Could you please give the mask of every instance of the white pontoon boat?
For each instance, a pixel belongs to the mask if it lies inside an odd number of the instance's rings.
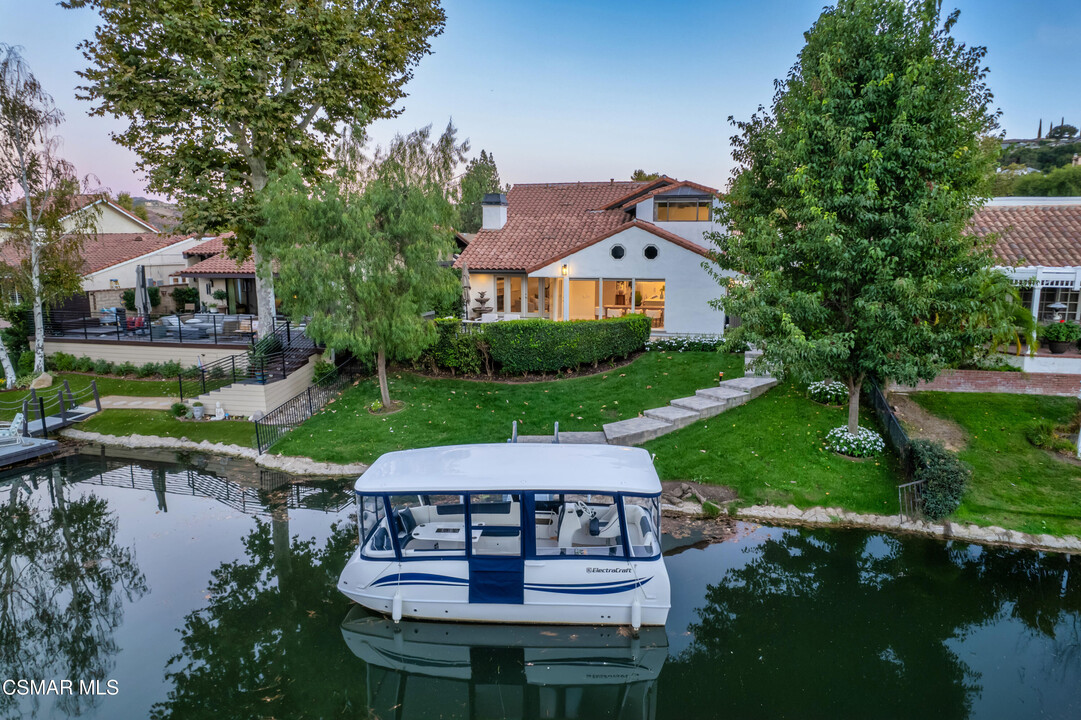
[[[670,606],[670,585],[661,554],[659,498],[661,486],[648,453],[642,449],[601,445],[494,444],[441,447],[388,453],[380,457],[356,483],[360,545],[340,576],[338,589],[363,606],[399,620],[403,617],[460,621],[549,624],[663,626]]]

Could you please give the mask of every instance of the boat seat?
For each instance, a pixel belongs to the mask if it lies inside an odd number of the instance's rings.
[[[411,534],[416,527],[417,523],[410,509],[406,508],[396,513],[397,520],[399,544],[403,547],[412,539]]]
[[[380,551],[384,552],[393,550],[391,543],[389,534],[385,527],[379,527],[374,533],[371,540],[371,549],[375,551]]]
[[[520,533],[520,529],[517,527],[488,527],[482,528],[481,537],[517,537]]]

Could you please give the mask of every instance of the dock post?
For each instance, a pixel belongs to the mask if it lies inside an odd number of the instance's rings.
[[[61,422],[62,425],[66,425],[67,421],[67,410],[63,394],[63,389],[58,389],[58,394],[59,410]]]
[[[38,395],[37,400],[39,408],[39,415],[43,438],[48,440],[48,435],[46,419],[45,415],[43,398]]]
[[[22,436],[25,437],[29,437],[28,416],[29,402],[25,397],[22,406],[22,415],[23,419]]]
[[[100,412],[102,409],[99,393],[96,384],[96,380],[91,380],[91,386],[92,388],[97,412]]]

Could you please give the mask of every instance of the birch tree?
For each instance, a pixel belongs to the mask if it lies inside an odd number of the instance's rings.
[[[139,154],[139,167],[147,173],[149,189],[178,199],[183,211],[183,228],[194,231],[235,230],[227,249],[235,259],[254,258],[260,337],[272,331],[275,303],[272,259],[258,241],[259,196],[268,183],[269,173],[288,156],[303,179],[314,181],[326,170],[343,128],[399,114],[395,106],[420,59],[430,51],[429,39],[442,32],[445,16],[437,0],[251,0],[241,3],[218,0],[157,0],[148,3],[123,0],[66,0],[60,4],[69,8],[93,7],[102,17],[94,38],[80,45],[91,66],[79,74],[88,81],[81,97],[98,103],[92,113],[126,118],[130,125],[112,139]]]
[[[34,334],[34,370],[36,374],[44,371],[44,307],[49,300],[65,298],[81,290],[82,242],[86,235],[94,231],[97,211],[80,192],[80,185],[72,165],[59,156],[60,138],[51,133],[62,121],[63,116],[14,47],[0,44],[0,191],[16,195],[16,200],[7,207],[4,219],[8,226],[6,267],[0,269],[8,289],[30,297],[33,306]],[[9,387],[15,382],[14,372],[6,348],[0,342],[0,358]]]

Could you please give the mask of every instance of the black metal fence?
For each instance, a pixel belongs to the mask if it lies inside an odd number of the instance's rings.
[[[900,458],[905,476],[912,477],[911,441],[876,381],[872,380],[868,382],[869,392],[875,412],[886,434],[887,440]],[[914,518],[920,514],[922,506],[922,491],[923,481],[914,481],[898,485],[899,512],[903,516]]]
[[[331,399],[336,397],[362,375],[352,357],[320,376],[313,377],[312,383],[307,389],[266,414],[260,419],[255,421],[258,452],[262,454],[279,441],[289,432],[314,415]]]
[[[159,315],[130,312],[122,308],[113,308],[88,315],[80,311],[47,310],[42,318],[45,336],[51,338],[92,340],[136,341],[189,344],[248,344],[254,338],[258,320],[253,314],[227,315],[215,313],[192,313]],[[286,319],[275,319],[275,331],[288,338],[302,330],[292,327]],[[35,327],[32,310],[25,313],[27,325],[32,331]]]

